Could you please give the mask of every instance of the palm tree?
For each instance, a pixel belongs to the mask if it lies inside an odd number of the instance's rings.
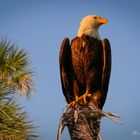
[[[29,61],[27,53],[22,49],[22,50],[17,47],[16,44],[11,44],[10,42],[4,41],[2,40],[0,43],[0,84],[3,84],[8,85],[11,87],[13,87],[14,91],[27,96],[30,95],[31,92],[33,87],[32,73],[33,73],[29,68]]]
[[[22,50],[17,47],[16,44],[11,44],[11,43],[4,40],[3,40],[1,41],[0,42],[0,139],[3,140],[31,140],[36,139],[37,135],[35,135],[34,131],[36,128],[31,122],[27,120],[27,116],[26,112],[23,111],[21,105],[17,104],[14,98],[14,94],[16,93],[20,93],[22,95],[29,97],[31,93],[34,86],[32,76],[33,71],[29,69],[29,65],[30,67],[28,56],[26,52],[22,49]]]

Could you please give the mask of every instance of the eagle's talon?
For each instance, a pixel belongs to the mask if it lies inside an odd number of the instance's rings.
[[[77,102],[78,101],[73,101],[67,105],[67,110],[71,109],[69,108],[74,108]]]
[[[88,103],[87,99],[88,99],[93,95],[87,92],[83,95],[79,97],[77,96],[76,95],[76,99],[70,103],[68,104],[67,109],[68,111],[70,108],[74,108],[76,104],[83,105],[87,104]]]
[[[79,101],[83,100],[84,104],[85,104],[89,103],[87,101],[87,96],[89,98],[93,95],[91,94],[86,92],[85,94],[79,97],[78,101]]]

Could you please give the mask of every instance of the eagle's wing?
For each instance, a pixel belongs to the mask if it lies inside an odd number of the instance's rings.
[[[71,47],[69,41],[69,39],[67,38],[65,38],[62,43],[61,45],[59,57],[60,71],[61,82],[63,93],[66,99],[67,103],[70,103],[73,99],[74,98],[73,95],[73,89],[72,68],[71,53]]]
[[[103,107],[106,97],[108,90],[110,78],[111,68],[111,47],[108,39],[104,39],[102,40],[103,52],[103,64],[102,79],[102,83],[101,87],[103,94],[102,103],[101,103],[102,105],[101,106]]]

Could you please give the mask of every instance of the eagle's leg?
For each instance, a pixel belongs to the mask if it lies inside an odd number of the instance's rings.
[[[89,100],[92,95],[93,94],[90,94],[87,90],[86,93],[78,98],[78,102],[83,101],[84,104],[87,104],[88,103],[87,98]]]

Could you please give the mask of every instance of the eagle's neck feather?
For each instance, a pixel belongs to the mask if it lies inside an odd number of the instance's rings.
[[[78,33],[77,35],[79,36],[77,37],[81,37],[83,34],[88,35],[99,40],[101,40],[98,32],[98,29],[94,28],[79,28]]]

